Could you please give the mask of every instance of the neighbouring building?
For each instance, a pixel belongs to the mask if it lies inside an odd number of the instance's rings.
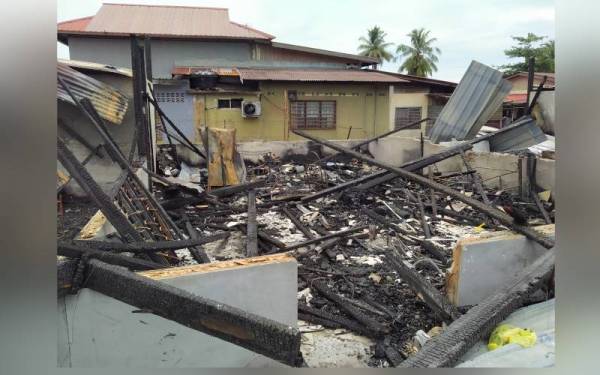
[[[58,23],[58,41],[68,45],[71,59],[89,61],[121,67],[131,67],[130,36],[134,34],[147,39],[146,48],[156,98],[167,115],[196,143],[200,143],[200,128],[205,126],[235,128],[238,141],[300,139],[289,130],[304,129],[327,139],[367,138],[426,117],[435,117],[455,87],[456,83],[373,70],[378,60],[362,56],[276,42],[274,36],[229,20],[228,10],[221,8],[103,4],[96,15]],[[427,131],[427,124],[423,124],[412,131]]]
[[[503,117],[507,119],[510,122],[517,119],[525,114],[528,106],[527,100],[528,72],[520,72],[505,78],[512,83],[512,89],[509,94],[505,99],[503,105]],[[555,73],[547,73],[535,72],[533,80],[533,87],[537,88],[542,81],[544,76],[548,76],[544,87],[555,87]],[[530,100],[533,98],[534,92],[532,92],[530,96]]]

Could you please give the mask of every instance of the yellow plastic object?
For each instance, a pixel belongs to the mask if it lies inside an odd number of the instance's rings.
[[[489,351],[491,351],[508,344],[515,343],[520,345],[525,348],[533,346],[537,339],[535,332],[508,324],[502,324],[495,328],[491,335],[487,346]]]

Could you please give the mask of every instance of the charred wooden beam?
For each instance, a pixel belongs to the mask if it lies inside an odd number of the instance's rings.
[[[333,233],[328,234],[324,236],[311,239],[293,244],[286,246],[285,250],[288,251],[294,250],[303,247],[316,243],[325,241],[333,238],[344,237],[349,235],[363,230],[369,227],[365,225],[366,226],[361,226]]]
[[[253,189],[248,192],[248,203],[247,224],[246,239],[247,243],[246,250],[246,257],[253,257],[258,255],[257,219],[256,216],[257,215],[256,208],[256,191]]]
[[[382,324],[366,315],[357,308],[351,303],[350,303],[346,297],[339,295],[328,287],[322,280],[313,280],[310,284],[313,287],[321,294],[328,299],[333,302],[342,310],[364,325],[369,330],[373,336],[380,336],[389,332],[390,328]]]
[[[386,257],[397,272],[399,277],[408,284],[411,289],[423,297],[424,302],[444,321],[452,321],[456,319],[461,315],[457,308],[449,302],[447,298],[436,289],[415,270],[405,265],[394,249],[390,249],[389,253]]]
[[[292,222],[296,227],[299,230],[304,234],[306,238],[311,239],[315,238],[315,237],[309,229],[286,207],[282,207],[282,211]]]
[[[270,235],[266,233],[262,230],[258,230],[257,235],[258,238],[262,241],[272,246],[274,246],[280,250],[287,250],[287,248],[286,244]]]
[[[530,193],[535,204],[542,215],[546,224],[552,224],[552,221],[548,213],[544,207],[537,193],[532,189]]]
[[[413,194],[409,189],[403,189],[408,198],[416,203],[418,208],[419,216],[425,238],[427,239],[431,238],[431,234],[429,226],[427,220],[425,212],[423,203],[419,195],[420,194]]]
[[[196,262],[201,263],[211,263],[210,259],[203,248],[199,245],[189,246],[188,250]],[[191,239],[196,240],[200,239],[199,233],[193,226],[188,219],[185,224],[187,232]]]
[[[498,291],[488,297],[452,323],[440,335],[433,338],[417,353],[401,363],[399,367],[452,367],[474,344],[487,337],[495,327],[511,313],[522,306],[529,296],[547,281],[553,277],[555,258],[555,250],[551,249],[539,258],[504,286],[499,287]]]
[[[323,325],[329,328],[344,328],[359,334],[365,335],[371,337],[373,337],[374,332],[355,321],[351,320],[339,315],[335,315],[322,310],[307,305],[302,303],[298,303],[298,310],[312,322]],[[325,321],[321,323],[313,318],[316,317]],[[335,327],[331,327],[331,325],[335,325]]]
[[[72,243],[59,242],[58,247],[64,246],[73,246],[101,251],[107,251],[119,253],[123,252],[140,253],[148,253],[181,249],[217,241],[229,236],[229,233],[225,232],[199,238],[186,240],[166,241],[143,242],[125,243],[112,242],[88,240],[77,240]]]
[[[135,270],[150,270],[168,267],[168,266],[150,261],[105,251],[97,250],[91,248],[69,244],[59,244],[57,248],[57,254],[63,256],[71,258],[79,258],[83,255],[86,255],[91,258],[98,259],[110,264],[126,267]]]
[[[477,172],[474,170],[469,171],[453,172],[445,174],[444,175],[434,176],[434,179],[444,179],[461,176],[470,175]]]
[[[380,171],[372,174],[368,175],[352,180],[345,182],[303,197],[300,201],[304,203],[332,194],[336,192],[345,190],[354,186],[358,185],[371,179],[373,179],[383,175],[387,173],[387,171]]]
[[[440,246],[429,240],[424,240],[420,242],[421,248],[425,250],[428,253],[434,258],[444,263],[448,263],[449,259],[448,253],[445,249]]]
[[[246,191],[264,186],[266,182],[265,180],[259,180],[257,181],[224,187],[211,190],[210,195],[218,198],[222,198]],[[195,205],[203,203],[207,201],[208,193],[204,192],[196,196],[175,198],[167,200],[161,202],[162,207],[167,210],[171,210],[183,207],[189,205]]]
[[[397,175],[417,183],[423,186],[432,188],[446,195],[448,195],[464,203],[469,205],[475,209],[496,219],[508,227],[522,234],[549,249],[553,247],[555,242],[547,238],[542,234],[531,228],[517,224],[512,217],[494,207],[485,204],[446,186],[434,181],[401,168],[397,168],[390,164],[370,158],[329,141],[323,140],[301,131],[293,130],[294,133],[318,143],[347,154],[365,162],[381,167]],[[504,129],[509,129],[513,127],[508,127]]]
[[[150,311],[154,314],[250,350],[289,365],[294,366],[298,364],[300,344],[300,334],[298,329],[242,310],[228,305],[195,295],[183,290],[155,280],[139,275],[124,268],[111,265],[91,259],[84,286],[138,308]]]
[[[365,214],[372,219],[377,222],[381,225],[396,232],[399,232],[405,235],[411,235],[415,234],[407,231],[398,226],[393,224],[385,217],[376,213],[376,212],[371,209],[365,207],[361,207],[361,212]],[[410,243],[415,243],[411,238]]]
[[[107,219],[114,227],[122,238],[131,242],[136,241],[141,241],[142,239],[140,235],[119,209],[115,205],[112,199],[103,191],[86,169],[76,158],[61,138],[57,138],[57,155],[59,160],[69,173],[94,202],[96,206],[100,209]]]
[[[69,135],[89,150],[92,154],[97,156],[102,159],[104,156],[101,150],[98,146],[95,146],[89,141],[81,135],[74,129],[59,118],[58,123],[59,127],[66,131]]]

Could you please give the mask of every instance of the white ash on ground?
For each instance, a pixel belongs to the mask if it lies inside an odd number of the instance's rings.
[[[370,359],[372,355],[372,348],[375,343],[367,337],[354,334],[343,329],[325,329],[319,330],[319,326],[302,321],[299,321],[299,329],[306,331],[302,333],[301,342],[301,351],[306,364],[310,367],[321,367],[325,368],[338,367],[368,367]]]
[[[297,230],[295,226],[289,218],[275,211],[269,211],[264,213],[257,215],[257,223],[265,225],[267,230],[273,231],[275,237],[283,242],[283,243],[290,244],[306,240],[306,237],[301,232]]]

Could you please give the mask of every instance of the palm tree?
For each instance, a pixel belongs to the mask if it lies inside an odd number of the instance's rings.
[[[430,31],[421,28],[412,30],[408,35],[410,39],[410,45],[400,44],[397,48],[396,53],[400,55],[399,58],[405,58],[404,63],[399,67],[399,72],[407,71],[407,74],[425,77],[430,76],[433,72],[437,71],[437,65],[438,59],[437,55],[441,54],[441,50],[431,45],[438,39],[434,38],[428,39]]]
[[[377,58],[381,64],[384,61],[389,61],[393,58],[393,54],[387,50],[393,43],[386,43],[385,38],[387,35],[382,29],[377,26],[375,26],[367,31],[367,37],[360,37],[359,40],[361,43],[358,48],[359,54],[365,56]]]

